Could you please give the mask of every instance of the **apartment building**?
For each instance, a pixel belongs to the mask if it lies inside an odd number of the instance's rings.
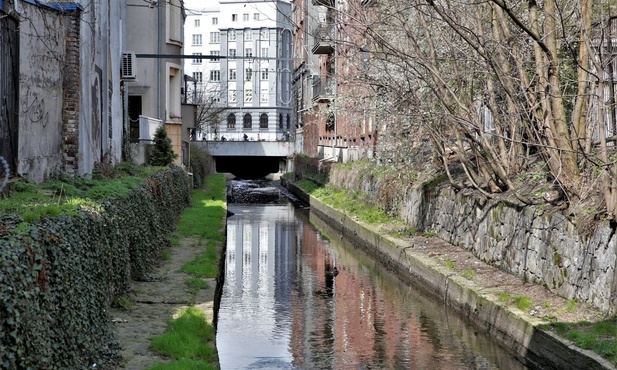
[[[185,59],[185,71],[191,81],[187,85],[187,100],[191,99],[203,109],[209,109],[218,114],[200,114],[206,122],[201,122],[198,138],[209,140],[243,140],[245,133],[249,140],[263,140],[267,141],[286,140],[290,139],[291,119],[292,32],[291,23],[291,2],[281,0],[221,0],[214,4],[204,5],[195,0],[186,0],[185,5],[188,10],[184,36],[189,41],[185,52],[197,57]]]

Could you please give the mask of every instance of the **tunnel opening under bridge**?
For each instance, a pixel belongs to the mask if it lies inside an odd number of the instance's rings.
[[[215,168],[217,173],[230,173],[239,178],[246,179],[260,179],[265,177],[270,174],[282,172],[284,171],[286,158],[282,157],[250,156],[217,156],[214,157],[216,164]]]

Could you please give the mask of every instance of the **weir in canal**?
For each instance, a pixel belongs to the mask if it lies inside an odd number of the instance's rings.
[[[217,340],[221,369],[515,369],[528,369],[489,337],[462,320],[442,303],[422,294],[420,290],[403,282],[339,235],[306,209],[295,207],[270,183],[230,182],[233,203],[227,206],[233,214],[227,221],[227,243],[223,291],[218,315]]]

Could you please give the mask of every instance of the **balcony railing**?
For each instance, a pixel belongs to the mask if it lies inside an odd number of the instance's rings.
[[[330,23],[325,23],[319,25],[316,29],[314,38],[315,44],[312,50],[312,54],[333,54],[335,45],[334,29],[334,25]]]
[[[145,116],[139,116],[139,140],[151,141],[154,140],[154,135],[156,130],[161,124],[161,120]]]
[[[313,100],[319,102],[325,102],[333,100],[335,96],[335,80],[327,78],[323,79],[319,77],[313,79]]]
[[[321,6],[334,7],[335,1],[336,0],[312,0],[312,4],[317,6]]]

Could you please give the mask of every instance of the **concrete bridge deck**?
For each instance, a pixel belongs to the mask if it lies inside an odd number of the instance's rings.
[[[294,144],[290,141],[194,141],[190,142],[208,151],[214,157],[271,157],[288,158],[294,154]]]

